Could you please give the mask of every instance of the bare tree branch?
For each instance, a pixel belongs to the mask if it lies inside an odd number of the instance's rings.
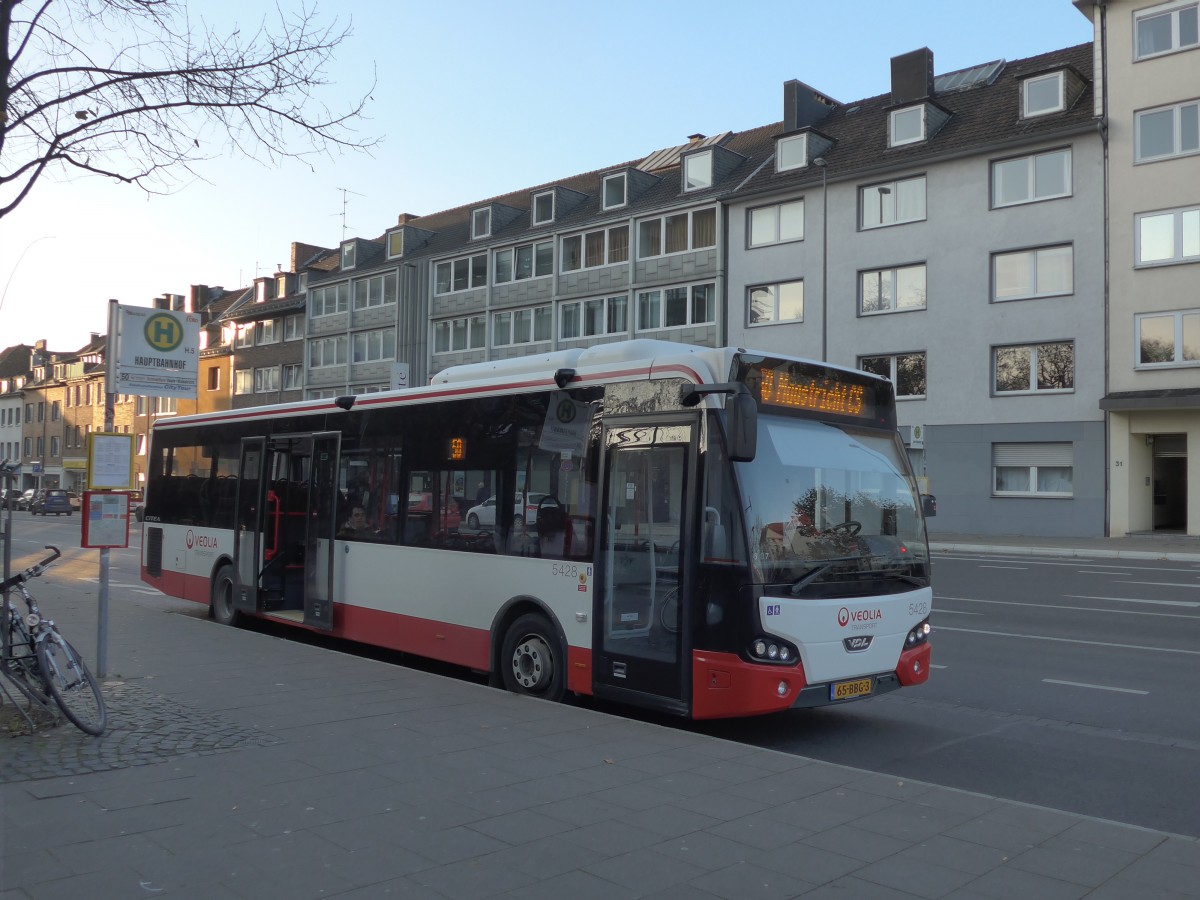
[[[334,23],[320,24],[315,6],[304,5],[290,13],[276,6],[277,23],[223,33],[192,17],[184,0],[0,0],[0,110],[0,218],[15,209],[42,177],[69,177],[71,173],[97,175],[136,185],[149,193],[165,192],[195,172],[193,166],[228,149],[264,163],[373,148],[379,140],[356,133],[374,86],[332,111],[320,97],[331,87],[328,69],[351,31]]]

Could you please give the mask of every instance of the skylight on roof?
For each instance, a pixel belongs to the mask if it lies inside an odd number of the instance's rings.
[[[934,93],[940,93],[967,89],[980,84],[991,84],[1006,64],[1005,60],[1002,59],[937,76],[934,80]]]

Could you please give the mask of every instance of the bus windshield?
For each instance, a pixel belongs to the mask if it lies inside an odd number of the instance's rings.
[[[758,454],[752,463],[738,465],[755,576],[772,593],[808,597],[840,597],[905,591],[929,585],[928,553],[918,497],[893,434],[816,421],[763,415],[759,420]]]

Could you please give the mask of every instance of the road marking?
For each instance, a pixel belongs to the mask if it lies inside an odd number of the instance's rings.
[[[1111,574],[1123,574],[1131,569],[1138,570],[1149,569],[1155,572],[1176,572],[1194,574],[1197,567],[1173,568],[1155,564],[1166,561],[1154,558],[1139,559],[1135,562],[1146,564],[1141,566],[1130,562],[1118,564],[1105,564],[1094,558],[1046,557],[1031,554],[1018,556],[1005,555],[973,556],[952,556],[940,553],[930,554],[933,559],[941,559],[945,561],[959,561],[978,562],[987,560],[1045,566],[1070,567],[1077,568],[1082,565],[1088,565],[1098,569],[1118,570]]]
[[[1043,679],[1044,683],[1054,684],[1077,687],[1100,690],[1141,695],[1149,695],[1148,691],[1117,687],[1052,679]]]
[[[1027,566],[992,565],[988,565],[984,564],[977,567],[983,569],[1003,569],[1024,570],[1028,568]]]
[[[1163,600],[1086,595],[1063,595],[1073,599],[1093,599],[1129,603],[1152,605],[1161,605],[1178,607],[1195,608],[1200,607],[1200,601],[1185,601]]]
[[[1165,587],[1179,587],[1196,589],[1200,589],[1200,584],[1190,583],[1171,583],[1142,581],[1120,581],[1116,583],[1121,583],[1139,585],[1147,585]]]
[[[1014,601],[992,600],[944,595],[935,595],[934,602],[945,600],[971,603],[1031,607],[1042,609],[1057,609],[1078,612],[1092,612],[1121,615],[1135,615],[1178,618],[1194,621],[1196,616],[1162,612],[1148,612],[1140,610],[1107,609],[1044,603],[1030,603]],[[1076,599],[1122,599],[1120,598],[1090,597],[1079,595],[1064,595]],[[1130,603],[1154,603],[1159,601],[1150,601],[1127,598]],[[1194,605],[1187,601],[1162,601],[1188,606]],[[945,612],[953,611],[935,605],[934,609]]]
[[[1116,649],[1126,649],[1200,656],[1200,650],[1194,650],[1114,643],[1038,635],[1011,633],[939,626],[938,631],[947,631],[1016,638],[1111,648]]]
[[[1100,575],[1104,575],[1109,576],[1119,574],[1124,574],[1131,575],[1133,572],[1115,572],[1109,571],[1087,570],[1079,570],[1077,574]]]
[[[942,670],[949,668],[945,665],[931,664],[930,668]]]
[[[975,616],[983,615],[981,613],[971,612],[960,610],[945,609],[935,606],[932,611],[936,613],[956,614],[960,615]]]

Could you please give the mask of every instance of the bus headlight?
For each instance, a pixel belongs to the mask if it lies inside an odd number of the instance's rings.
[[[906,637],[905,642],[905,649],[909,649],[926,642],[931,631],[931,626],[928,619],[925,619],[911,630]]]
[[[791,664],[796,657],[798,652],[796,648],[787,642],[775,637],[758,637],[750,645],[750,656],[753,661],[758,662]]]

